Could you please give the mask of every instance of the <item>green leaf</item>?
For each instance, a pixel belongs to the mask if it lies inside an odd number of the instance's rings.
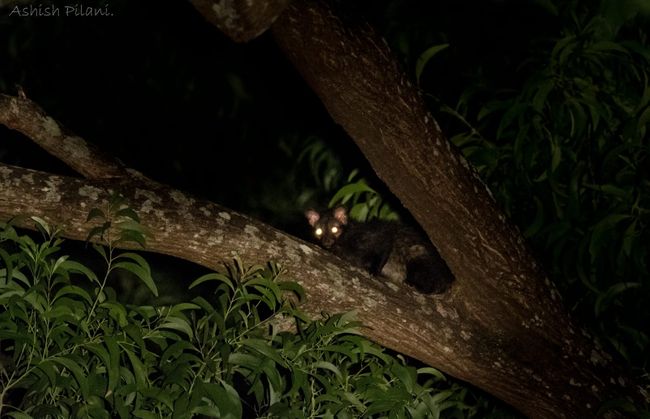
[[[100,398],[94,396],[84,401],[88,404],[81,405],[75,413],[75,417],[83,418],[102,419],[110,419],[111,417],[108,411],[102,407],[102,403]]]
[[[434,368],[430,367],[425,367],[417,369],[417,374],[420,375],[425,375],[423,374],[431,375],[435,377],[441,381],[446,381],[446,377],[438,370]]]
[[[362,180],[357,182],[345,185],[333,196],[328,205],[330,207],[334,206],[338,202],[344,204],[355,195],[358,195],[362,193],[367,193],[376,194],[376,191],[367,185],[364,180]]]
[[[107,398],[116,388],[119,383],[120,373],[120,349],[116,338],[112,336],[108,336],[104,335],[104,343],[109,354],[109,362],[107,365],[108,377]]]
[[[169,311],[169,315],[174,316],[182,315],[183,311],[188,310],[200,310],[201,306],[197,304],[193,303],[180,303],[171,307]]]
[[[63,366],[71,372],[75,379],[78,384],[79,388],[84,399],[88,398],[89,394],[89,390],[88,383],[86,378],[86,374],[78,363],[66,357],[51,357],[50,361],[57,363]]]
[[[350,213],[350,217],[355,220],[363,222],[367,221],[369,217],[370,209],[368,203],[360,203],[356,204],[351,208]]]
[[[418,86],[420,83],[420,77],[425,67],[430,60],[437,54],[445,49],[449,47],[449,44],[438,44],[440,45],[435,45],[428,48],[422,53],[420,55],[417,60],[415,70],[416,79]]]
[[[603,293],[599,295],[594,306],[595,317],[598,317],[603,314],[610,304],[612,300],[622,293],[627,290],[638,288],[642,286],[642,284],[637,282],[620,282],[622,283],[617,283],[611,286]]]
[[[19,270],[14,270],[13,273],[13,277],[16,281],[21,283],[25,285],[28,288],[32,287],[32,284],[29,278]]]
[[[497,129],[496,138],[500,139],[504,137],[505,133],[517,119],[524,115],[527,108],[528,108],[528,104],[515,103],[505,112],[501,120]],[[525,130],[522,130],[522,127],[516,127],[517,130],[525,136]]]
[[[0,279],[4,279],[4,284],[11,282],[13,278],[13,264],[12,257],[4,249],[0,248],[0,261],[2,261],[5,267],[4,269],[0,270]]]
[[[154,413],[147,410],[138,409],[132,412],[134,417],[142,419],[160,419],[160,416]],[[179,407],[178,410],[179,414],[182,412],[187,412],[181,407]],[[174,419],[180,417],[175,415],[171,417]],[[173,410],[176,412],[176,409]]]
[[[220,418],[227,419],[240,419],[243,414],[243,408],[241,402],[241,398],[235,389],[224,381],[218,384],[214,383],[200,383],[205,395],[219,408]]]
[[[283,291],[289,291],[294,293],[298,298],[298,303],[304,302],[306,298],[305,290],[301,285],[296,282],[289,281],[277,282],[278,287]]]
[[[188,288],[191,289],[205,282],[210,281],[216,281],[221,282],[225,284],[229,287],[231,291],[235,291],[235,287],[231,279],[227,276],[223,274],[219,273],[210,273],[200,277],[191,283]]]
[[[262,361],[260,358],[249,354],[241,353],[231,353],[228,358],[228,363],[237,366],[241,367],[248,370],[253,371],[257,370],[260,365]]]
[[[320,369],[324,369],[334,373],[339,380],[342,380],[342,375],[340,370],[335,365],[330,362],[324,361],[316,361],[311,365],[315,368]]]
[[[95,251],[101,255],[104,260],[104,261],[108,262],[108,257],[105,250],[104,246],[103,246],[99,244],[93,243],[92,246]]]
[[[551,56],[561,65],[565,65],[567,59],[571,54],[577,45],[576,35],[569,35],[555,43]]]
[[[179,331],[187,335],[190,339],[194,338],[193,330],[191,326],[187,320],[177,317],[167,317],[165,322],[159,326],[162,329],[170,329]]]
[[[269,342],[265,340],[261,339],[245,339],[241,341],[242,345],[251,349],[256,352],[258,352],[262,355],[269,359],[273,360],[279,366],[285,366],[285,362],[280,354],[280,351],[271,346]]]
[[[536,207],[536,211],[535,216],[532,222],[526,229],[523,233],[523,236],[527,238],[531,238],[540,231],[544,224],[544,208],[542,203],[540,199],[536,197],[533,197]]]
[[[109,196],[109,211],[113,214],[119,210],[119,208],[126,205],[126,198],[122,195],[120,193],[114,192]]]
[[[35,221],[37,227],[49,237],[51,237],[52,233],[49,225],[46,221],[41,218],[36,216],[29,217],[34,221]]]
[[[215,311],[215,309],[210,302],[209,302],[204,298],[200,296],[192,299],[192,302],[198,306],[209,315],[212,315]]]
[[[120,221],[114,223],[116,228],[122,231],[128,231],[140,233],[141,235],[146,236],[150,235],[150,231],[146,227],[139,223],[135,221],[128,219],[124,219]]]
[[[449,398],[454,395],[453,391],[449,390],[444,390],[437,393],[433,396],[432,395],[432,400],[435,404],[439,404],[443,401]]]
[[[650,123],[650,107],[647,107],[641,114],[638,119],[637,125],[637,129],[640,130],[644,129],[647,124]]]
[[[187,393],[181,393],[174,402],[173,415],[170,417],[173,419],[190,419],[189,411],[190,399],[191,394]]]
[[[625,199],[630,195],[630,191],[620,187],[613,184],[604,184],[602,185],[593,186],[594,188],[603,192],[606,194],[614,196]]]
[[[28,302],[33,309],[39,313],[43,314],[46,310],[47,302],[44,296],[41,294],[33,292],[29,293],[29,291],[24,297],[24,301]]]
[[[129,322],[127,318],[127,312],[125,308],[121,303],[107,301],[100,304],[100,307],[108,309],[110,317],[118,323],[122,327],[128,326]]]
[[[7,413],[7,416],[16,419],[32,419],[35,417],[34,416],[20,412],[16,411],[11,412]],[[52,417],[54,417],[59,413],[57,409],[52,409],[51,413]]]
[[[86,343],[85,348],[99,358],[104,365],[109,375],[110,375],[111,363],[111,358],[109,352],[105,349],[103,345],[99,343]],[[112,389],[109,384],[107,393]]]
[[[135,222],[139,224],[140,223],[140,219],[136,211],[129,207],[127,207],[119,210],[114,214],[118,217],[123,217],[128,218]]]
[[[609,41],[600,41],[590,45],[587,50],[591,52],[619,52],[625,54],[629,53],[626,48],[615,42]]]
[[[103,234],[109,229],[111,225],[111,221],[106,221],[100,226],[93,227],[89,232],[87,236],[86,241],[91,241],[96,235],[99,239],[103,238]]]
[[[589,244],[589,250],[592,260],[594,260],[598,257],[600,250],[607,246],[607,234],[620,222],[631,218],[631,216],[627,214],[611,214],[600,220],[593,228]]]
[[[119,239],[114,242],[113,245],[121,243],[134,243],[138,244],[142,249],[146,248],[146,239],[145,235],[137,231],[124,229],[119,232],[120,234]]]
[[[554,143],[552,141],[551,144],[551,153],[552,157],[551,166],[551,172],[554,172],[560,164],[562,156],[562,148]]]
[[[68,295],[75,295],[79,296],[83,300],[91,307],[93,303],[93,300],[86,290],[80,287],[71,285],[66,285],[59,290],[55,295],[53,301],[56,301],[62,297]]]
[[[125,252],[120,254],[115,257],[115,260],[122,259],[128,259],[133,261],[143,269],[151,276],[151,270],[149,265],[147,261],[140,255],[136,253],[129,252]]]
[[[162,354],[160,360],[160,365],[165,365],[177,358],[186,351],[194,351],[195,347],[189,342],[183,340],[179,340],[168,347]]]
[[[143,338],[143,333],[146,333],[147,331],[135,324],[129,324],[124,327],[124,330],[130,339],[139,347],[141,351],[146,351],[146,345]]]
[[[88,268],[82,264],[71,260],[67,260],[61,265],[64,269],[71,273],[79,273],[83,275],[90,280],[95,283],[99,283],[98,279],[95,273]]]
[[[554,79],[547,79],[542,82],[537,86],[537,90],[531,102],[532,107],[537,113],[542,113],[544,109],[547,102],[547,97],[552,90],[555,86]]]
[[[154,296],[158,297],[158,291],[154,281],[151,275],[148,265],[142,266],[140,264],[131,262],[117,262],[112,266],[116,269],[123,269],[132,273],[138,277],[147,287],[151,291]]]
[[[102,220],[106,220],[106,216],[104,212],[98,208],[95,208],[91,209],[87,217],[86,222],[88,222],[96,218],[98,218]]]
[[[404,385],[407,392],[412,393],[415,385],[417,381],[416,374],[416,370],[412,367],[404,366],[396,363],[391,367],[391,371]]]
[[[132,370],[138,390],[141,391],[145,389],[147,380],[146,368],[140,359],[136,356],[134,352],[122,345],[121,348],[127,355],[133,368]]]
[[[56,388],[57,378],[59,374],[54,365],[52,359],[48,359],[37,363],[36,367],[43,372],[48,379],[49,383],[52,388]],[[0,333],[0,337],[2,336]]]

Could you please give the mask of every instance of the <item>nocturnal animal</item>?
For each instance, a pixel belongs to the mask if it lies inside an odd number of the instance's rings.
[[[445,292],[454,280],[453,274],[436,249],[424,234],[402,223],[391,221],[375,220],[364,223],[356,222],[349,219],[346,207],[336,207],[330,212],[322,214],[312,209],[306,210],[305,215],[320,245],[353,265],[363,269],[376,276],[398,283],[405,282],[422,294],[439,294]]]

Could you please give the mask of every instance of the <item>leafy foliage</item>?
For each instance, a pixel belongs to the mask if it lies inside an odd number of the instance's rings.
[[[346,179],[343,175],[344,169],[340,157],[336,154],[331,145],[319,138],[312,137],[303,142],[298,158],[299,164],[304,164],[315,184],[314,188],[306,189],[304,199],[298,201],[302,208],[306,208],[308,202],[313,201],[312,204],[319,204],[318,198],[331,197],[327,206],[331,208],[338,205],[344,205],[350,208],[350,214],[353,219],[364,222],[375,218],[390,220],[396,220],[399,216],[382,194],[369,185],[367,178],[360,176],[361,169],[357,168],[351,170]]]
[[[576,313],[621,355],[637,367],[646,368],[650,353],[650,343],[647,331],[650,314],[643,297],[650,291],[650,274],[648,268],[650,249],[650,199],[648,127],[650,120],[650,88],[648,81],[650,54],[645,34],[639,26],[628,25],[617,15],[605,15],[583,12],[577,6],[566,14],[571,20],[563,23],[563,34],[519,67],[528,74],[525,83],[514,91],[471,87],[462,95],[456,108],[443,108],[465,127],[451,138],[480,172],[504,210],[521,228],[545,260],[551,274]],[[490,101],[478,106],[483,97],[492,97]]]
[[[92,210],[87,219],[100,223],[91,230],[90,238],[103,238],[104,246],[92,245],[106,261],[106,272],[101,276],[61,253],[59,232],[37,217],[31,218],[43,237],[40,242],[20,233],[9,223],[0,224],[0,414],[7,417],[189,417],[198,415],[226,418],[255,416],[268,418],[341,417],[388,417],[403,418],[472,416],[487,412],[482,404],[468,405],[468,390],[447,381],[436,369],[410,367],[402,357],[390,355],[357,333],[358,324],[351,313],[329,316],[311,322],[293,306],[292,301],[305,299],[300,285],[282,280],[284,273],[280,265],[246,266],[237,258],[222,272],[205,274],[193,282],[190,288],[209,285],[213,292],[179,304],[155,307],[121,304],[105,281],[110,272],[119,268],[131,271],[154,293],[158,292],[147,263],[139,254],[117,252],[114,246],[120,242],[144,243],[144,230],[136,214],[115,196],[105,210]]]
[[[329,146],[322,139],[315,137],[310,137],[305,142],[296,160],[300,163],[306,163],[312,178],[316,181],[316,186],[321,190],[327,193],[332,191],[339,186],[341,182],[342,164],[339,158]]]
[[[387,220],[395,220],[399,218],[397,212],[393,210],[389,202],[379,193],[368,184],[367,179],[359,176],[359,169],[354,169],[348,177],[347,183],[338,190],[331,199],[329,203],[329,207],[333,207],[337,205],[350,205],[350,216],[354,219],[364,222],[375,218]]]

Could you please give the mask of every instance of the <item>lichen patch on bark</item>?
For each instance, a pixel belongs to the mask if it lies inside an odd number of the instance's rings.
[[[80,187],[78,190],[78,194],[81,196],[88,198],[93,201],[97,201],[99,200],[99,196],[103,194],[104,191],[102,189],[92,186],[88,186],[87,185]]]

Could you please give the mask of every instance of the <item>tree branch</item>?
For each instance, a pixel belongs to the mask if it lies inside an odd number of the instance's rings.
[[[447,341],[455,338],[462,325],[462,317],[448,314],[456,310],[439,297],[423,296],[406,285],[386,284],[347,264],[329,252],[213,203],[196,199],[180,191],[161,185],[143,184],[130,180],[115,182],[83,180],[0,164],[0,219],[7,220],[18,214],[39,216],[54,225],[62,227],[64,237],[83,241],[92,226],[84,222],[91,208],[106,208],[111,191],[120,193],[140,216],[141,222],[154,233],[148,241],[146,250],[182,258],[216,270],[236,255],[251,263],[264,263],[271,260],[281,263],[290,275],[306,289],[307,301],[300,307],[315,318],[324,311],[331,313],[355,311],[364,325],[362,333],[376,342],[435,365],[455,363],[456,354],[447,352]],[[34,228],[26,219],[17,226]]]
[[[324,311],[332,313],[355,310],[365,326],[362,331],[365,335],[383,345],[416,357],[427,363],[438,364],[453,363],[456,355],[448,352],[447,341],[456,338],[454,330],[460,330],[463,319],[456,315],[448,316],[455,310],[438,297],[429,297],[417,294],[405,284],[396,288],[373,279],[365,273],[351,267],[332,254],[253,220],[212,203],[195,199],[179,191],[163,186],[141,185],[131,181],[114,182],[81,180],[0,164],[0,219],[7,219],[17,214],[36,215],[62,227],[64,237],[83,240],[92,226],[84,223],[90,208],[104,208],[107,204],[110,192],[119,192],[140,215],[143,224],[153,231],[147,250],[170,255],[195,262],[214,270],[236,255],[252,263],[262,263],[269,260],[279,261],[306,290],[308,301],[301,307],[312,316],[318,316]],[[24,221],[22,227],[33,227]]]
[[[113,158],[105,154],[96,147],[77,136],[68,133],[62,125],[46,114],[44,110],[35,103],[25,97],[21,90],[18,97],[14,97],[0,94],[0,123],[24,134],[52,155],[58,158],[84,177],[91,179],[107,179],[125,177],[127,173],[122,165]]]
[[[191,0],[192,4],[206,19],[235,41],[244,42],[255,38],[268,29],[291,0]]]

